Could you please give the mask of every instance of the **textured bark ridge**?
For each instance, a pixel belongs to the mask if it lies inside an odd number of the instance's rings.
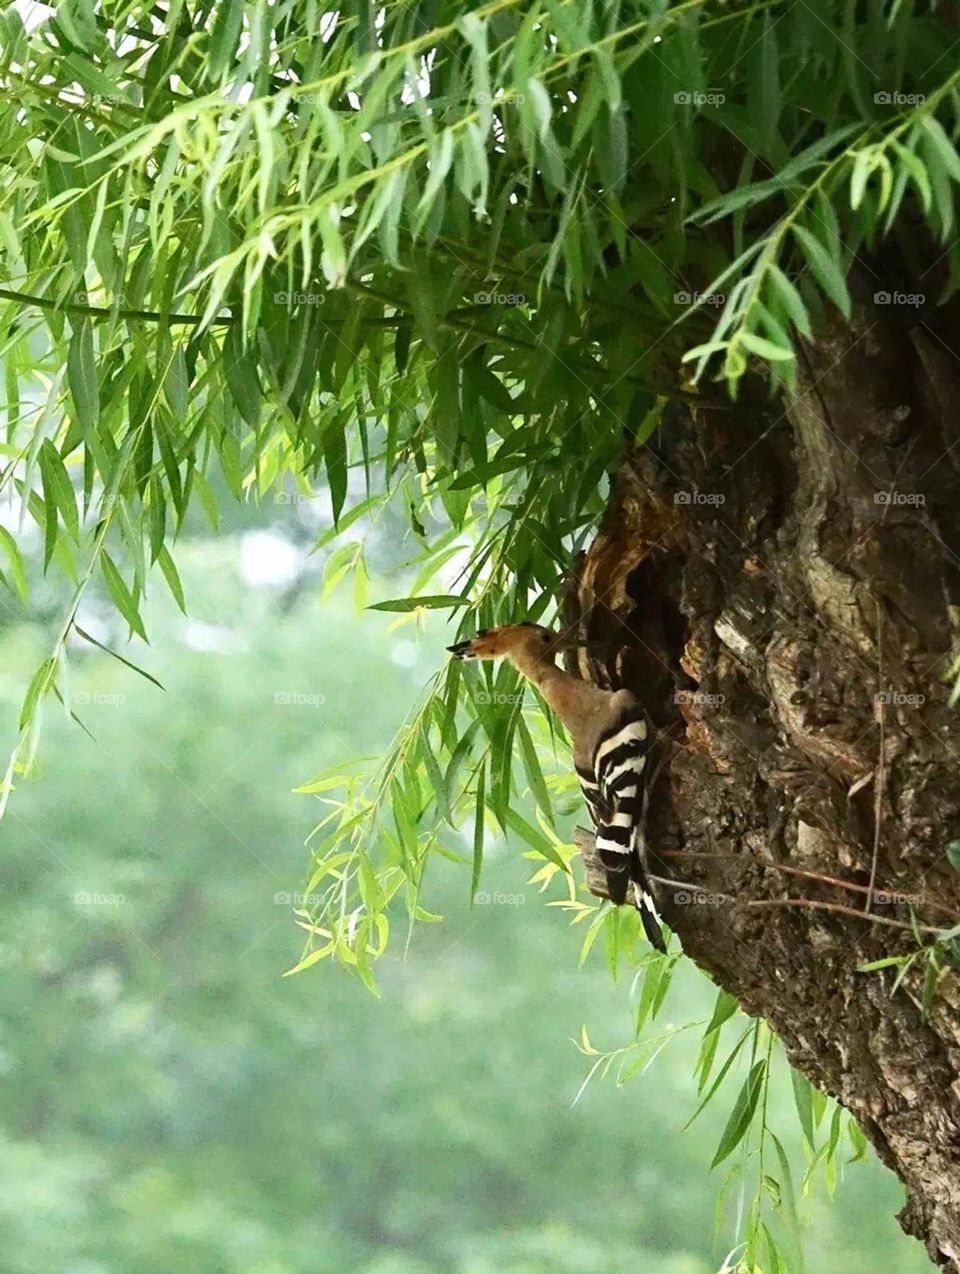
[[[792,1063],[856,1116],[882,1159],[908,1187],[902,1227],[925,1242],[934,1263],[960,1274],[960,977],[948,966],[940,973],[928,1015],[923,1010],[923,958],[891,998],[895,970],[859,973],[859,964],[917,949],[911,914],[927,942],[960,920],[960,879],[945,850],[960,834],[960,721],[947,702],[960,622],[960,362],[946,332],[901,309],[864,304],[850,327],[805,351],[798,392],[788,404],[670,418],[652,445],[626,457],[603,527],[570,583],[568,620],[618,655],[603,666],[583,651],[581,674],[634,688],[666,735],[669,756],[656,786],[652,827],[658,873],[697,888],[662,888],[662,911],[688,953],[751,1013],[765,1016],[781,1035]]]

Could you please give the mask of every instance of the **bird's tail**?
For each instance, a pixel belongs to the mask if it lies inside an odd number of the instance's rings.
[[[663,937],[660,918],[657,911],[655,900],[645,873],[634,864],[634,877],[631,882],[634,903],[639,913],[646,937],[653,947],[660,952],[666,952],[667,948]]]
[[[640,816],[634,827],[631,868],[631,886],[635,905],[639,913],[646,937],[655,949],[665,953],[667,948],[663,938],[661,923],[652,886],[646,872],[648,853],[646,834],[648,825],[651,791],[663,764],[662,759],[642,787]]]

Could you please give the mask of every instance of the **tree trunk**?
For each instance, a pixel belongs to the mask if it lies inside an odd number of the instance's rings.
[[[923,1240],[934,1263],[960,1274],[960,992],[951,939],[918,957],[893,995],[897,967],[862,973],[862,964],[915,951],[960,920],[960,880],[946,849],[960,834],[957,716],[948,704],[960,615],[960,428],[960,324],[934,326],[915,311],[864,299],[851,323],[803,351],[797,392],[786,402],[673,415],[649,446],[629,452],[615,484],[606,520],[570,585],[569,619],[617,654],[613,670],[581,651],[581,673],[594,681],[615,678],[637,692],[673,744],[654,791],[651,832],[658,874],[697,888],[661,887],[662,912],[690,956],[751,1013],[770,1020],[795,1066],[855,1115],[883,1161],[903,1179],[910,1197],[899,1218],[905,1231]]]

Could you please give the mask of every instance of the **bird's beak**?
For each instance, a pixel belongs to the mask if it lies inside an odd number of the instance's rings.
[[[456,658],[461,660],[469,656],[472,652],[472,640],[468,639],[447,647],[447,650]]]

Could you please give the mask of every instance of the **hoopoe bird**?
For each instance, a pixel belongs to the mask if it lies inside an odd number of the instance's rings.
[[[646,937],[658,951],[666,950],[652,890],[645,869],[644,826],[647,802],[644,771],[650,744],[645,716],[637,697],[627,690],[609,691],[590,685],[555,665],[556,656],[565,646],[581,644],[529,621],[481,631],[477,636],[446,648],[459,660],[507,658],[523,677],[535,685],[566,728],[572,740],[574,764],[595,829],[596,846],[605,872],[609,897],[614,904],[632,903],[638,910]]]

